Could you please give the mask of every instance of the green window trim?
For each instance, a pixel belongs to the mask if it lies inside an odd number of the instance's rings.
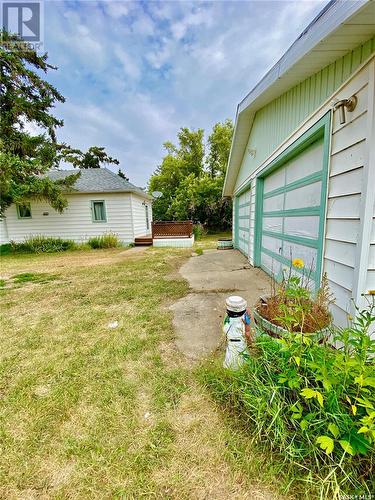
[[[247,203],[240,204],[239,207],[240,209],[243,208],[250,206],[250,202],[245,202]]]
[[[249,232],[249,228],[247,228],[239,226],[239,230],[246,232]]]
[[[318,243],[317,249],[318,255],[315,274],[316,280],[316,286],[318,286],[321,278],[322,272],[323,250],[327,192],[329,153],[331,118],[331,112],[327,112],[326,114],[276,158],[256,177],[256,194],[254,257],[254,265],[261,268],[262,237],[263,231],[262,216],[295,216],[320,215]],[[315,207],[311,207],[302,209],[292,209],[275,212],[263,212],[264,190],[264,178],[271,173],[289,161],[297,156],[319,139],[323,139],[323,146],[322,171],[318,173],[322,182],[320,205]]]
[[[17,215],[18,219],[30,219],[32,218],[31,205],[29,202],[27,203],[21,204],[17,204],[16,207],[17,211]],[[23,209],[27,209],[29,213],[29,215],[23,215],[21,211]]]
[[[290,209],[275,211],[266,211],[262,212],[264,217],[288,217],[303,216],[320,215],[321,210],[321,206],[314,206],[312,207],[306,207],[294,209]]]
[[[284,233],[280,233],[272,231],[265,230],[264,229],[263,234],[264,235],[285,241],[291,242],[292,243],[299,244],[313,248],[318,248],[319,244],[319,243],[318,239],[314,239],[296,236],[290,235]]]
[[[103,223],[107,222],[107,217],[105,200],[91,200],[91,212],[92,222],[95,223]],[[95,205],[100,203],[102,208],[100,210],[102,218],[96,218],[96,214]]]

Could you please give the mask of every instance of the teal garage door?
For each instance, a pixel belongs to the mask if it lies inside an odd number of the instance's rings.
[[[244,192],[237,197],[236,202],[237,206],[236,227],[236,244],[238,249],[247,256],[249,252],[250,222],[250,189]]]
[[[284,158],[279,159],[264,177],[259,179],[257,187],[259,210],[256,215],[260,218],[257,222],[258,240],[256,262],[267,272],[281,279],[282,270],[289,267],[293,259],[298,258],[303,260],[305,266],[303,273],[310,275],[312,287],[319,285],[322,265],[322,249],[324,236],[327,160],[326,144],[324,132],[328,130],[324,126],[319,132],[307,138],[304,144],[299,142],[295,147],[291,146]]]

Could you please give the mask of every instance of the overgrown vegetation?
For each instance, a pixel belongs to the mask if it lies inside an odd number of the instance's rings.
[[[302,259],[297,258],[293,260],[289,269],[283,271],[283,280],[278,284],[272,277],[271,295],[265,299],[260,299],[256,307],[260,315],[272,323],[285,329],[291,332],[311,333],[319,331],[329,326],[331,322],[331,315],[329,311],[329,306],[334,300],[330,292],[326,275],[324,274],[320,287],[316,293],[312,291],[312,284],[310,278],[310,273],[303,270],[302,274],[296,275],[293,267],[303,269],[304,264]]]
[[[120,246],[120,242],[118,236],[115,234],[110,232],[101,235],[92,237],[88,239],[87,243],[91,248],[96,249],[115,248]]]
[[[10,248],[12,252],[17,253],[46,253],[61,252],[74,249],[76,246],[75,242],[71,240],[67,240],[60,238],[52,237],[48,237],[41,235],[36,235],[34,236],[26,237],[23,242],[16,242],[12,241],[10,244]]]
[[[300,333],[291,333],[278,340],[263,333],[255,341],[255,350],[247,358],[244,368],[238,372],[229,372],[215,365],[208,365],[202,373],[202,379],[213,395],[229,412],[234,412],[239,416],[239,420],[259,442],[264,443],[284,457],[284,473],[290,475],[291,483],[300,481],[304,486],[306,494],[318,495],[322,498],[336,498],[344,494],[369,494],[374,491],[375,387],[374,365],[375,343],[369,336],[369,328],[375,320],[375,305],[371,304],[368,309],[361,311],[348,327],[335,329],[333,339],[340,347],[335,349],[326,344],[320,344]]]

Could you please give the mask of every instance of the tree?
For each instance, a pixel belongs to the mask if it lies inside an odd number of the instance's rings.
[[[53,167],[57,167],[61,161],[67,161],[80,168],[99,167],[101,162],[118,163],[106,154],[103,148],[93,147],[84,153],[65,144],[57,143],[56,130],[64,123],[52,114],[52,109],[58,102],[63,103],[65,99],[58,90],[42,78],[42,75],[56,68],[47,62],[48,58],[47,54],[39,55],[24,44],[19,36],[0,31],[0,56],[1,60],[0,79],[1,98],[0,103],[0,187],[1,191],[0,206],[0,216],[4,214],[5,209],[13,203],[21,203],[31,198],[43,199],[49,202],[53,208],[61,212],[68,205],[62,191],[72,186],[78,177],[79,173],[67,177],[62,181],[51,181],[45,174]],[[30,132],[31,127],[38,131],[35,135]]]
[[[233,131],[233,126],[231,120],[227,120],[223,123],[216,123],[208,139],[208,153],[205,157],[204,134],[202,128],[195,132],[182,127],[178,135],[179,143],[178,147],[169,142],[164,144],[167,154],[151,178],[149,185],[149,192],[161,191],[164,196],[154,201],[153,209],[154,218],[163,220],[170,219],[191,219],[216,228],[228,228],[231,224],[231,201],[222,198],[222,191]]]
[[[201,128],[196,131],[192,131],[187,128],[181,128],[178,134],[178,147],[170,142],[163,143],[167,154],[164,157],[161,165],[156,170],[149,183],[149,192],[160,191],[164,195],[153,203],[153,215],[156,220],[166,220],[172,218],[176,218],[170,213],[170,208],[177,189],[184,178],[192,174],[194,177],[199,176],[203,173],[204,165],[204,147],[203,140],[204,132]]]
[[[69,162],[75,167],[83,169],[96,168],[100,168],[102,164],[114,164],[119,165],[119,161],[116,159],[109,156],[106,152],[104,147],[92,146],[85,152],[75,149],[65,148],[64,153],[65,154],[64,159]]]
[[[118,176],[127,181],[129,181],[129,179],[122,170],[120,167],[118,170]]]
[[[212,178],[218,175],[225,175],[227,166],[233,133],[233,122],[228,118],[224,123],[216,123],[208,139],[209,148],[209,152],[207,160],[207,168]]]

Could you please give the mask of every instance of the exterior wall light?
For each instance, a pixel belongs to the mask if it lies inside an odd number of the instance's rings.
[[[339,121],[341,125],[346,123],[345,107],[349,112],[353,112],[357,105],[358,100],[356,96],[354,95],[349,98],[340,100],[333,103],[333,107],[334,111],[338,110],[339,112]]]

